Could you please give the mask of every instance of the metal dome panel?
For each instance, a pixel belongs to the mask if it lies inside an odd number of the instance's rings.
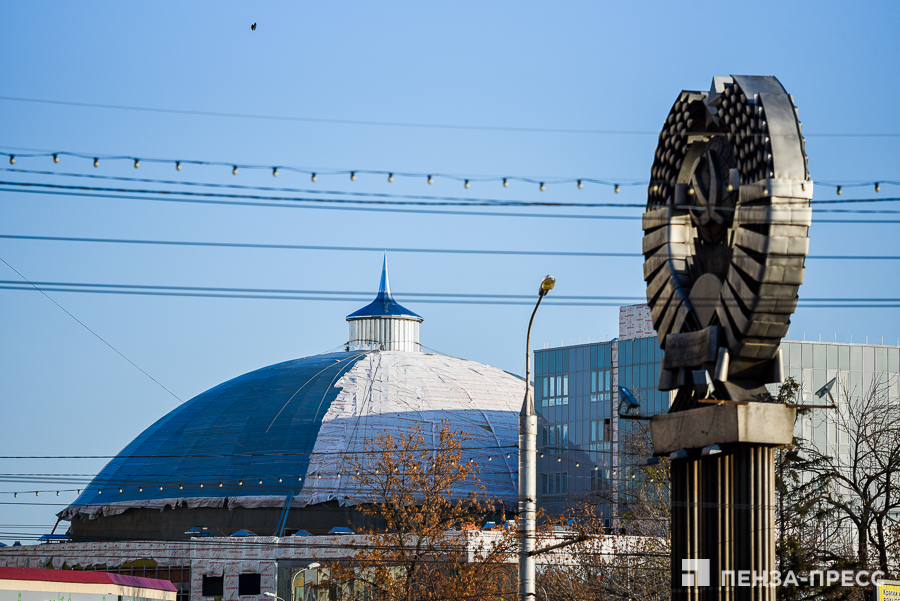
[[[524,391],[523,380],[496,368],[452,357],[419,353],[362,351],[320,355],[269,366],[232,379],[193,398],[151,425],[105,466],[73,504],[57,515],[66,520],[78,514],[115,515],[136,507],[224,507],[269,507],[282,507],[289,498],[293,508],[333,500],[351,504],[364,499],[351,479],[342,475],[337,452],[362,450],[365,440],[386,430],[396,433],[418,422],[427,434],[436,432],[442,420],[473,435],[465,455],[481,462],[493,457],[481,476],[489,492],[511,503],[515,499],[516,471],[517,414]]]

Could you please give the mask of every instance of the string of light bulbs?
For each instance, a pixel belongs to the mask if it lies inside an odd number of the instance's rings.
[[[575,185],[577,189],[583,189],[587,183],[612,188],[615,193],[619,193],[623,187],[646,186],[662,183],[653,180],[619,181],[586,177],[553,177],[461,175],[435,172],[429,173],[363,169],[330,169],[301,167],[284,165],[266,165],[227,161],[213,161],[194,159],[173,159],[145,158],[129,155],[112,155],[90,154],[68,151],[34,151],[21,153],[5,153],[11,165],[15,165],[17,158],[52,158],[53,163],[59,163],[62,156],[92,161],[94,168],[99,168],[102,161],[130,162],[136,170],[141,166],[141,162],[173,165],[177,172],[187,165],[200,166],[230,167],[232,175],[238,175],[242,169],[270,171],[275,178],[282,172],[291,172],[309,176],[311,182],[316,183],[320,176],[343,176],[354,182],[362,175],[382,176],[390,184],[398,178],[417,179],[432,185],[437,178],[462,183],[464,188],[469,189],[473,183],[501,183],[504,188],[515,182],[536,185],[542,193],[551,185]],[[835,187],[836,194],[841,195],[845,188],[872,187],[877,194],[886,185],[900,186],[900,181],[888,180],[841,183],[819,181],[819,185]]]

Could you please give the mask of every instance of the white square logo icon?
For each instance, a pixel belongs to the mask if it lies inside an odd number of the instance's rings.
[[[696,586],[705,587],[710,585],[710,568],[708,559],[682,559],[682,586],[689,587]]]

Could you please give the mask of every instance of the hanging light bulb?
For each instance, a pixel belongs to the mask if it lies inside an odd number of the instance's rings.
[[[488,461],[492,461],[492,456],[489,456]]]
[[[576,466],[576,468],[580,467],[580,462],[576,462],[575,468]]]
[[[182,167],[181,168],[181,163],[180,161],[176,161],[176,165],[175,166],[177,171],[180,171]]]
[[[558,457],[558,463],[561,462],[561,457]]]
[[[93,166],[96,168],[99,167],[99,162],[98,158],[94,158],[93,162]]]
[[[277,177],[278,175],[278,169],[277,167],[273,167],[273,171],[272,173],[273,177]]]
[[[163,490],[163,486],[160,486],[159,489],[161,491]]]
[[[356,176],[355,171],[351,171],[350,176],[351,181],[355,181],[356,180]]]
[[[659,190],[659,186],[657,185],[653,185],[652,190],[653,192],[657,192]]]
[[[315,172],[314,171],[311,175],[311,180],[312,182],[316,182],[317,180],[317,176]]]
[[[77,491],[77,495],[78,493],[80,496],[81,491],[79,488]]]
[[[118,492],[121,493],[123,492],[123,489],[120,487]]]
[[[143,491],[142,487],[139,487],[139,492],[142,492]]]
[[[59,163],[59,157],[57,153],[52,154],[54,163]]]
[[[222,488],[223,487],[223,483],[221,482],[219,482],[219,488]]]
[[[432,175],[428,175],[427,182],[429,184],[433,184],[433,179]]]
[[[545,186],[544,182],[540,182],[540,186],[539,187],[540,191],[545,191]]]
[[[470,186],[470,184],[468,179],[466,179],[464,183],[464,186],[467,190]]]
[[[394,181],[394,178],[393,173],[389,173],[388,177],[388,181],[389,183]]]
[[[262,483],[264,482],[260,479],[258,483],[260,485],[264,484]]]
[[[236,165],[234,166],[233,167],[232,174],[235,175],[237,175],[238,171],[238,167]]]
[[[688,189],[688,194],[692,196],[695,194],[695,191],[693,187],[692,187]]]
[[[544,453],[541,453],[540,456],[542,458],[544,457]]]
[[[60,496],[59,493],[59,491],[56,491],[56,496]]]
[[[203,483],[200,483],[199,487],[202,488],[204,487]]]
[[[578,189],[583,189],[583,185],[582,180],[577,180],[577,185]]]
[[[317,479],[321,479],[321,474],[319,474],[318,476],[317,474]]]
[[[876,182],[874,188],[875,186],[875,192],[879,192],[881,191],[880,184],[879,182]]]
[[[509,453],[507,453],[506,457],[508,460],[511,456],[511,454]]]
[[[98,496],[100,494],[102,494],[102,489],[98,489],[97,492]]]
[[[242,486],[243,485],[243,481],[241,479],[238,484],[240,485],[238,486]]]
[[[179,490],[183,490],[183,485],[179,485]]]
[[[15,155],[11,155],[13,154],[9,155],[9,160],[10,164],[15,164]]]
[[[134,168],[136,169],[140,167],[140,163],[139,159],[135,159],[134,164]]]
[[[39,497],[39,492],[37,491],[35,491],[36,498],[38,495]]]
[[[17,498],[17,492],[14,492],[14,498]]]
[[[837,194],[840,195],[842,194],[842,186],[837,186],[836,191]]]
[[[282,478],[279,478],[278,481],[280,483],[282,483]]]
[[[618,184],[615,184],[614,187],[614,191],[615,193],[619,193],[620,192],[620,188]]]
[[[298,477],[298,481],[302,481],[302,477]]]
[[[504,187],[508,187],[509,185],[508,179],[507,178],[503,178],[503,185]]]
[[[726,190],[729,192],[733,192],[734,188],[732,184],[730,182],[728,185],[727,183]]]

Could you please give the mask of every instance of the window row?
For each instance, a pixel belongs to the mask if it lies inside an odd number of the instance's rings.
[[[610,401],[611,385],[611,373],[608,369],[601,371],[591,371],[591,402]]]
[[[542,393],[543,404],[547,406],[568,405],[569,383],[569,377],[567,373],[566,375],[548,376],[541,378],[542,382]]]
[[[541,494],[545,495],[549,495],[568,492],[568,475],[567,471],[562,473],[550,474],[541,474]]]
[[[591,420],[591,442],[608,442],[612,440],[611,420],[607,418],[602,420]]]
[[[247,573],[238,575],[238,596],[257,596],[261,594],[261,578],[259,573]],[[224,576],[203,576],[202,585],[202,597],[224,597]]]
[[[569,443],[568,423],[547,424],[543,429],[543,445],[547,449],[550,454],[560,453]]]

